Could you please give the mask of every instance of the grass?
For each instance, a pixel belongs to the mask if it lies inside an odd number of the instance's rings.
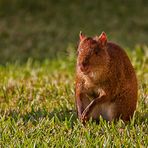
[[[73,1],[63,0],[64,1],[56,0],[28,0],[1,0],[0,3],[0,147],[91,147],[141,147],[148,147],[148,95],[148,48],[147,44],[148,24],[147,14],[148,4],[148,0],[140,0],[120,1],[116,0],[108,1],[107,0],[101,1],[94,0],[94,1],[87,0],[84,2],[77,0]],[[129,123],[126,124],[120,120],[115,123],[107,123],[101,117],[98,125],[93,122],[89,121],[85,127],[80,123],[76,116],[74,92],[75,66],[76,59],[75,50],[80,30],[91,36],[99,34],[103,31],[107,33],[109,40],[115,41],[125,48],[135,68],[139,84],[138,105],[134,116]]]
[[[143,46],[147,45],[148,41],[147,37],[148,31],[148,18],[147,20],[148,0],[132,0],[128,1],[124,0],[120,1],[116,0],[109,1],[105,0],[101,1],[96,0],[92,1],[88,0],[82,3],[81,1],[77,0],[73,1],[65,0],[62,1],[58,0],[57,1],[51,0],[28,0],[30,1],[22,0],[1,0],[0,3],[0,64],[5,64],[9,62],[21,61],[22,63],[27,61],[29,57],[40,61],[46,58],[54,58],[56,54],[63,53],[70,48],[68,46],[75,46],[78,40],[78,35],[81,30],[89,36],[98,35],[104,30],[107,34],[109,39],[118,43],[124,47],[129,47],[133,50],[137,45]]]
[[[127,49],[128,54],[136,71],[139,83],[139,92],[137,109],[134,116],[129,123],[126,124],[120,120],[115,123],[109,123],[100,118],[100,123],[98,126],[96,123],[89,121],[85,127],[78,121],[76,114],[74,100],[74,83],[75,71],[74,67],[76,58],[72,49],[69,53],[67,57],[59,58],[52,60],[45,60],[41,62],[30,59],[26,63],[22,64],[17,63],[13,64],[8,64],[5,66],[0,66],[0,139],[0,143],[1,147],[131,147],[148,147],[148,105],[148,100],[147,96],[148,92],[147,86],[148,70],[148,60],[147,49],[145,46],[145,49],[137,48],[133,51]]]

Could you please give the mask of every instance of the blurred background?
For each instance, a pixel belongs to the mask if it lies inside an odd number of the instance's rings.
[[[143,46],[148,45],[148,0],[113,0],[109,1],[105,0],[101,1],[97,0],[87,0],[83,1],[77,0],[73,1],[67,0],[0,0],[0,64],[12,63],[18,61],[22,63],[26,62],[30,58],[41,61],[47,59],[51,59],[63,55],[67,55],[67,51],[76,50],[77,45],[78,41],[78,35],[80,30],[89,36],[99,35],[103,30],[107,33],[109,40],[116,42],[125,48],[129,48],[134,50],[135,46]]]

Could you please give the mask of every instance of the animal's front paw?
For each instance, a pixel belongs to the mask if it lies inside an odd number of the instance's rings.
[[[83,124],[87,123],[85,122],[88,121],[88,118],[85,116],[84,115],[81,119],[82,124]]]
[[[81,117],[81,121],[83,124],[87,123],[85,122],[89,120],[89,119],[85,112],[84,111]]]

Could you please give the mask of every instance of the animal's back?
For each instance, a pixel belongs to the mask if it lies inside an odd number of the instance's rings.
[[[125,83],[123,84],[127,83],[131,85],[137,84],[137,81],[135,72],[133,67],[127,55],[123,49],[119,46],[114,43],[110,42],[108,42],[107,47],[107,51],[109,55],[110,59],[110,66],[111,72],[115,74],[115,75],[118,79],[119,82],[120,78],[123,82],[123,79]]]
[[[116,99],[115,104],[116,102],[116,110],[119,110],[117,116],[122,114],[122,118],[125,120],[129,120],[129,119],[133,114],[136,107],[137,97],[137,81],[135,72],[133,67],[127,55],[123,49],[117,45],[111,42],[108,42],[107,46],[107,50],[110,57],[110,65],[111,79],[113,78],[115,82],[116,86],[115,85],[117,92]]]

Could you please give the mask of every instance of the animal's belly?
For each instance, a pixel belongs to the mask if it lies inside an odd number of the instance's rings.
[[[96,106],[93,110],[90,116],[91,117],[94,119],[98,119],[100,115],[104,118],[102,119],[108,120],[106,121],[110,121],[114,119],[115,117],[115,104],[114,103],[106,102],[108,103],[104,103]]]

